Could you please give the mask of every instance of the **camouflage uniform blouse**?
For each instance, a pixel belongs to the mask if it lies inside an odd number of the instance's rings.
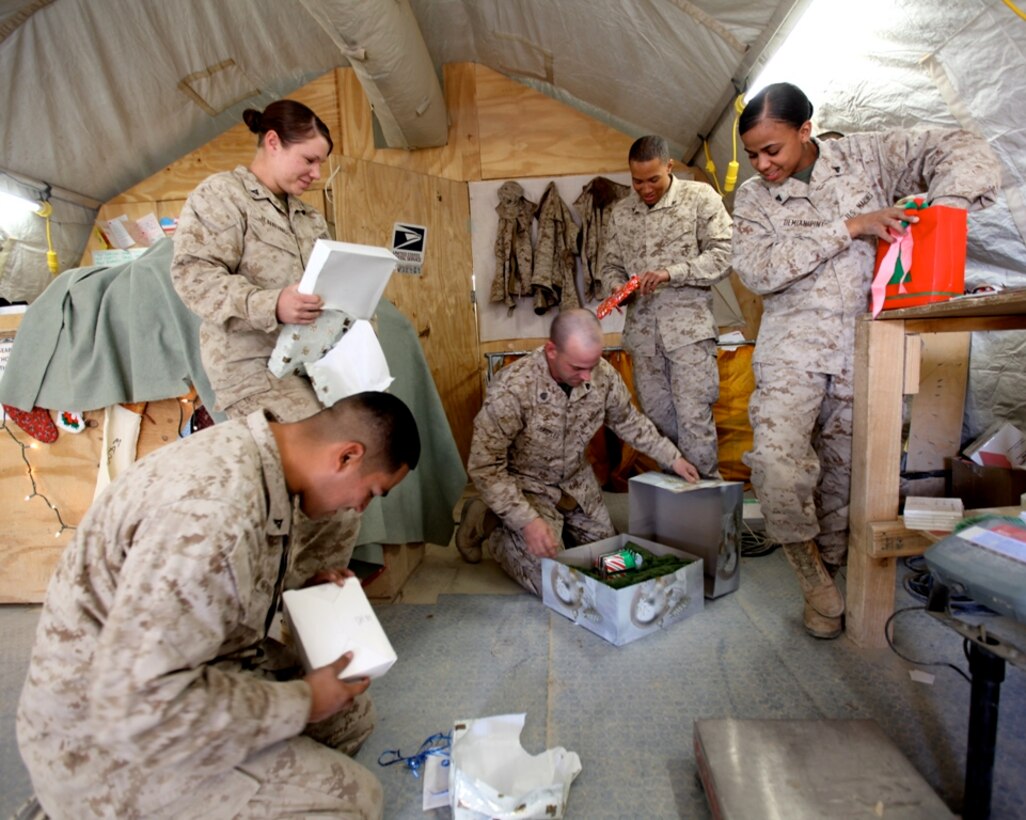
[[[856,318],[866,311],[877,246],[877,238],[851,239],[844,221],[855,215],[891,206],[902,196],[925,192],[932,203],[954,205],[975,210],[993,203],[1000,180],[1000,167],[987,143],[962,130],[916,130],[874,134],[856,134],[839,140],[817,142],[820,152],[808,184],[792,177],[773,187],[758,177],[747,180],[737,191],[734,209],[733,266],[746,287],[763,296],[763,315],[753,361],[837,375],[853,354]]]
[[[285,560],[292,511],[276,444],[261,413],[223,423],[151,454],[134,465],[92,505],[51,579],[17,716],[18,743],[41,802],[50,815],[152,816],[202,778],[228,773],[252,754],[305,731],[310,705],[309,687],[300,680],[278,683],[244,671],[239,664],[263,640],[276,600],[276,585]]]
[[[328,237],[327,224],[319,212],[299,199],[287,196],[287,207],[243,165],[208,178],[191,193],[182,210],[174,237],[175,251],[171,273],[175,288],[185,304],[203,320],[200,332],[200,347],[204,368],[217,395],[219,410],[241,399],[268,389],[272,379],[266,365],[276,342],[279,325],[276,315],[277,299],[282,288],[299,281],[316,239]]]
[[[564,491],[578,502],[585,513],[591,514],[602,502],[600,489],[585,452],[590,440],[604,423],[623,440],[668,467],[680,456],[676,446],[659,434],[654,425],[631,404],[627,388],[614,368],[603,358],[592,371],[592,380],[576,386],[568,397],[550,374],[543,347],[500,370],[489,386],[483,407],[475,419],[468,471],[486,504],[512,529],[521,529],[538,515],[524,493],[540,496],[555,506]]]
[[[609,226],[601,277],[607,289],[621,285],[632,275],[662,269],[669,271],[670,280],[647,297],[635,296],[629,301],[623,334],[624,347],[634,355],[655,356],[657,338],[666,352],[717,336],[713,319],[711,287],[728,275],[731,238],[731,222],[719,195],[708,184],[675,179],[658,202],[649,208],[634,191],[614,206]]]

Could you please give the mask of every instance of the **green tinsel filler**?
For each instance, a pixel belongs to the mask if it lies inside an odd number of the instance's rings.
[[[629,570],[624,572],[603,577],[602,573],[596,568],[577,568],[580,572],[601,582],[614,589],[618,589],[637,584],[658,577],[674,573],[691,562],[670,554],[661,556],[656,555],[633,542],[628,541],[622,549],[634,551],[640,554],[643,559],[642,569],[638,570]]]

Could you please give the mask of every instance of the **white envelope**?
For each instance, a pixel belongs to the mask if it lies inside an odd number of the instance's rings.
[[[316,293],[322,297],[326,309],[342,310],[354,318],[368,320],[372,318],[388,281],[398,262],[394,254],[386,248],[320,239],[315,243],[299,285],[299,293]]]
[[[326,408],[347,396],[366,391],[385,391],[393,381],[383,350],[369,321],[357,320],[322,358],[305,366],[318,398]]]
[[[353,659],[340,676],[346,679],[366,676],[372,678],[380,677],[395,663],[397,657],[362,588],[358,578],[346,578],[344,585],[329,583],[303,589],[284,591],[283,598],[285,619],[295,639],[301,658],[308,671],[322,667],[336,660],[345,652],[353,651]]]

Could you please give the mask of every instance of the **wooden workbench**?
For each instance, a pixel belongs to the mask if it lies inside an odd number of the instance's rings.
[[[928,407],[935,408],[932,429],[923,438],[929,442],[935,456],[956,454],[960,445],[961,417],[967,373],[964,365],[959,372],[944,371],[943,356],[926,365],[925,348],[945,350],[944,338],[957,339],[957,347],[967,349],[969,332],[1026,329],[1026,289],[883,312],[874,320],[867,315],[858,321],[856,336],[849,554],[848,558],[846,635],[861,647],[885,647],[884,624],[893,611],[897,557],[921,553],[931,542],[919,532],[905,529],[898,516],[902,449],[903,395],[921,393],[924,375],[929,383]],[[923,345],[924,336],[939,343]]]

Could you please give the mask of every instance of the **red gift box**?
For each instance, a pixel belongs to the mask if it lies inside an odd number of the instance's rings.
[[[919,218],[894,244],[883,241],[879,242],[876,261],[876,273],[873,285],[873,316],[882,310],[917,306],[946,300],[964,293],[967,229],[967,212],[963,209],[933,204],[914,211]],[[881,268],[890,250],[896,257],[886,271]],[[881,305],[880,294],[882,290],[884,297]]]

